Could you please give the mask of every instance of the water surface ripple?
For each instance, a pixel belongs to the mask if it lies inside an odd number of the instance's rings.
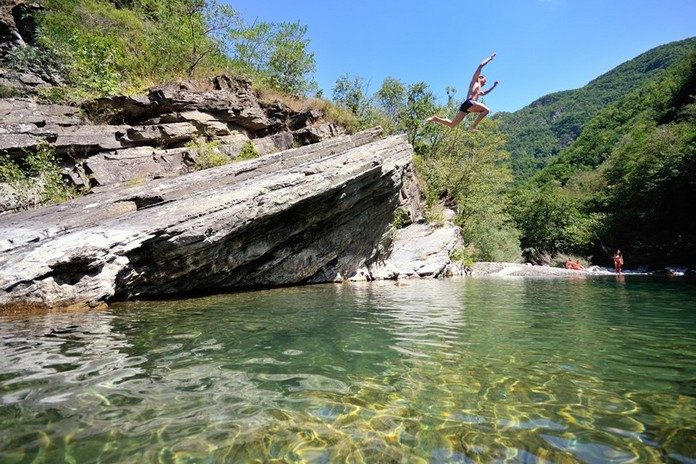
[[[314,286],[271,290],[177,301],[123,303],[101,312],[0,317],[0,463],[97,463],[132,462],[172,463],[257,462],[281,463],[554,462],[610,463],[639,462],[696,463],[696,285],[691,281],[637,277],[619,280],[608,277],[578,280],[476,279]]]

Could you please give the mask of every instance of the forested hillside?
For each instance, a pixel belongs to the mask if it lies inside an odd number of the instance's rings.
[[[600,261],[608,256],[613,249],[620,248],[637,263],[646,264],[672,263],[683,264],[696,262],[696,220],[692,212],[696,197],[696,50],[599,112],[584,126],[578,139],[545,168],[519,189],[514,208],[514,216],[521,231],[523,246],[554,252],[571,252],[593,255]]]
[[[18,46],[1,60],[5,66],[20,71],[31,69],[53,76],[54,87],[42,90],[41,97],[56,101],[68,101],[119,93],[137,93],[151,86],[188,78],[205,77],[221,73],[252,78],[257,87],[268,88],[296,95],[304,95],[314,91],[313,73],[315,69],[314,55],[310,52],[306,26],[299,23],[272,23],[259,20],[249,22],[230,6],[216,0],[42,0],[31,18],[22,18],[23,24],[34,30],[25,34],[26,45]]]
[[[586,123],[601,109],[623,97],[627,93],[663,72],[667,68],[687,54],[690,48],[696,47],[696,38],[691,38],[655,48],[621,65],[592,81],[582,88],[549,94],[535,101],[528,106],[513,113],[503,113],[496,115],[502,122],[501,128],[508,137],[507,149],[511,154],[511,160],[513,171],[517,180],[522,181],[528,178],[545,165],[578,137]]]

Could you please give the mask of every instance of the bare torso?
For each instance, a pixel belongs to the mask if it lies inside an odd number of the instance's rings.
[[[471,88],[468,97],[468,99],[474,101],[478,101],[482,93],[482,91],[481,86],[479,82],[475,82]]]

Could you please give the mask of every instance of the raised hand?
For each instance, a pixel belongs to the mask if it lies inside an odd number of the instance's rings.
[[[496,52],[494,52],[491,56],[487,58],[482,62],[481,62],[480,66],[484,66],[490,62],[496,55]]]

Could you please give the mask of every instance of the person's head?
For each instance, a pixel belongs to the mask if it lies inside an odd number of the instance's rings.
[[[486,85],[487,79],[484,75],[480,75],[478,78],[479,84],[482,86]]]

